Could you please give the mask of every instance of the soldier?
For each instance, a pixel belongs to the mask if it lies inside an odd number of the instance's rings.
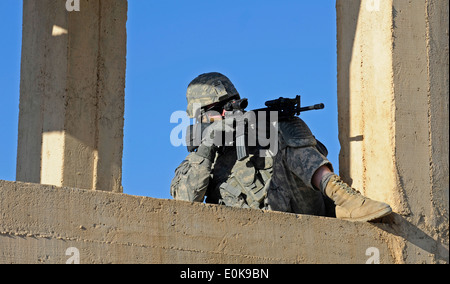
[[[239,98],[239,94],[229,79],[220,73],[207,73],[199,76],[190,83],[187,90],[187,114],[203,122],[212,122],[203,132],[200,145],[192,151],[176,170],[171,185],[171,194],[174,199],[195,202],[204,202],[219,204],[233,207],[262,209],[310,215],[331,216],[351,221],[369,221],[389,215],[392,211],[389,205],[369,199],[342,181],[333,171],[333,167],[326,157],[328,151],[313,135],[303,120],[296,116],[280,119],[277,124],[278,136],[278,150],[276,154],[262,146],[249,147],[249,156],[241,161],[237,159],[236,148],[222,144],[217,140],[218,134],[234,132],[233,126],[225,124],[221,115],[225,102]],[[199,104],[202,111],[196,112],[193,104]],[[330,208],[336,209],[330,214]],[[326,206],[331,203],[334,207]]]

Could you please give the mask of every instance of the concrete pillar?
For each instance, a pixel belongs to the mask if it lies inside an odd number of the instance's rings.
[[[66,7],[66,1],[56,0],[23,0],[23,35],[20,98],[20,108],[17,171],[17,180],[21,181],[87,189],[122,192],[121,177],[123,138],[125,70],[126,66],[126,34],[127,0],[81,0],[77,11],[76,1]]]
[[[449,122],[448,118],[449,94],[449,37],[448,33],[449,15],[449,2],[445,0],[337,0],[338,64],[339,139],[341,144],[340,163],[340,175],[348,182],[368,196],[389,203],[400,218],[397,222],[402,236],[413,241],[417,245],[403,248],[400,258],[423,262],[430,262],[448,259],[449,227],[448,223],[449,209]],[[435,241],[427,244],[418,240],[424,235],[429,236]],[[430,246],[434,246],[434,254],[429,251]]]

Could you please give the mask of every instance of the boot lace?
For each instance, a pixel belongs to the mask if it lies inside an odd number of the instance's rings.
[[[339,179],[335,181],[335,184],[339,187],[345,190],[347,194],[352,195],[358,195],[362,196],[360,192],[354,188],[351,187],[343,181]]]

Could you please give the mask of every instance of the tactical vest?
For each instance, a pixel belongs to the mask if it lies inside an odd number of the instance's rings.
[[[213,190],[216,194],[221,193],[217,197],[217,203],[233,207],[245,208],[262,209],[266,207],[265,200],[267,196],[267,191],[273,171],[273,159],[269,151],[263,150],[265,154],[262,156],[259,150],[255,150],[245,159],[239,162],[236,158],[234,147],[226,147],[227,153],[220,154],[216,159],[213,170],[212,181]],[[211,192],[213,197],[215,194]]]

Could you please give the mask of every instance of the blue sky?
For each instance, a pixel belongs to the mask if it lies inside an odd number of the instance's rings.
[[[308,1],[298,0],[252,0],[240,1],[196,0],[192,1],[158,0],[129,0],[126,89],[124,153],[123,158],[123,184],[125,193],[160,198],[170,198],[169,187],[175,169],[188,153],[184,147],[173,147],[170,142],[170,133],[176,125],[169,122],[173,111],[186,110],[185,92],[189,82],[201,73],[216,71],[224,74],[230,78],[242,96],[249,99],[249,109],[264,107],[265,101],[281,97],[293,97],[300,94],[304,105],[325,102],[326,110],[301,114],[313,132],[329,149],[329,158],[337,171],[339,150],[337,118],[336,68],[336,31],[335,2],[331,0]],[[0,86],[0,180],[14,180],[16,167],[21,45],[22,0],[0,0]]]

